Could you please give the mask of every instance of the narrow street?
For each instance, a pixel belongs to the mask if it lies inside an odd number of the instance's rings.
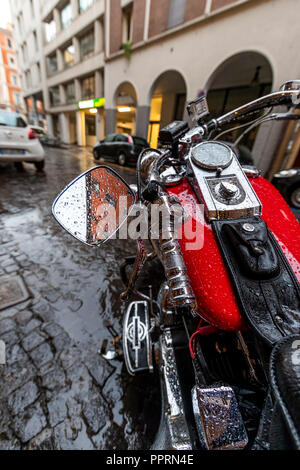
[[[26,171],[19,174],[13,166],[0,166],[0,276],[21,276],[31,296],[29,300],[0,311],[0,339],[6,343],[7,365],[0,367],[0,449],[136,449],[150,447],[156,428],[156,418],[160,412],[155,387],[149,387],[154,381],[154,377],[135,379],[129,377],[121,359],[108,362],[98,354],[104,339],[112,339],[104,323],[109,320],[117,332],[121,333],[122,319],[125,308],[118,299],[123,287],[119,274],[119,266],[123,258],[134,253],[135,245],[131,242],[113,241],[96,250],[81,244],[64,232],[51,216],[51,205],[56,195],[77,175],[95,165],[90,152],[74,148],[70,150],[48,149],[45,174],[37,174],[31,165],[26,165]],[[136,180],[134,170],[116,169],[130,184]]]

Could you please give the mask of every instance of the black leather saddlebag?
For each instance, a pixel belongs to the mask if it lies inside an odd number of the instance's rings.
[[[299,284],[289,264],[277,242],[265,223],[258,217],[229,221],[219,221],[213,222],[213,228],[230,275],[241,311],[250,326],[262,340],[270,346],[273,346],[284,337],[300,333],[300,291]]]
[[[272,352],[270,362],[270,385],[275,405],[271,422],[269,438],[270,448],[275,450],[282,449],[295,449],[300,450],[300,335],[285,338],[276,345]]]

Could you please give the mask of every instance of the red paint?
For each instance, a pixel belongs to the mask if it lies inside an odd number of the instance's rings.
[[[190,241],[185,236],[185,232],[179,241],[186,265],[187,270],[197,302],[199,315],[211,325],[219,329],[229,331],[238,331],[246,328],[240,313],[230,279],[213,233],[211,226],[204,217],[197,214],[196,210],[199,205],[198,201],[190,185],[186,179],[180,185],[168,189],[168,193],[177,197],[192,219],[193,231],[202,234],[201,239],[203,245],[194,250],[188,249]],[[277,190],[263,178],[259,177],[250,181],[263,205],[263,217],[270,229],[274,234],[297,277],[300,283],[300,227],[296,218]]]

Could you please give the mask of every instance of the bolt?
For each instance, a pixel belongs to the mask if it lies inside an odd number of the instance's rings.
[[[245,231],[250,233],[255,231],[255,229],[254,225],[247,223],[245,223],[242,227],[244,231]]]

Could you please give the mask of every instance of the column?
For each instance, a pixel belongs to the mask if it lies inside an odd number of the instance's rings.
[[[30,97],[32,104],[32,120],[34,125],[38,126],[38,119],[36,106],[36,102],[34,96],[32,96]]]
[[[102,129],[103,111],[100,109],[97,110],[96,121],[96,133],[97,139],[99,142],[102,138]]]
[[[103,83],[103,76],[101,71],[97,70],[95,74],[95,94],[96,94],[95,98],[100,98],[104,96]]]
[[[56,34],[58,35],[61,30],[61,21],[60,12],[56,7],[53,11],[53,15],[56,26]]]
[[[57,49],[57,59],[58,69],[59,71],[63,71],[64,69],[63,53],[62,52],[60,49]]]
[[[64,86],[63,85],[59,85],[60,97],[60,104],[66,104],[66,91]]]
[[[116,109],[106,109],[106,123],[105,127],[106,135],[108,135],[114,133],[115,133],[116,127]]]
[[[137,136],[145,138],[147,141],[148,135],[149,120],[150,114],[150,106],[146,105],[144,106],[139,106],[136,111],[136,129],[135,133]]]
[[[261,169],[263,175],[266,175],[272,164],[273,159],[275,158],[280,146],[280,144],[284,134],[284,130],[286,129],[286,122],[269,122],[260,127],[252,151],[255,165],[260,171]]]
[[[72,19],[74,20],[79,14],[79,4],[78,0],[71,0],[72,12]]]
[[[80,61],[80,43],[78,38],[77,37],[73,37],[73,44],[75,52],[75,63],[79,63]]]
[[[54,133],[53,118],[51,114],[47,114],[46,117],[48,133],[50,135],[54,135]]]
[[[82,96],[81,83],[79,79],[75,79],[75,94],[76,102],[80,101]]]
[[[95,35],[95,53],[100,53],[102,52],[104,48],[103,39],[103,25],[101,21],[100,19],[96,20],[94,25]]]
[[[60,113],[59,116],[60,132],[60,136],[63,143],[69,144],[70,142],[69,125],[68,118],[66,114],[67,113]]]
[[[85,135],[83,135],[82,122],[82,113],[81,111],[77,111],[76,114],[76,126],[77,138],[77,142],[79,146],[84,146],[85,144]]]

